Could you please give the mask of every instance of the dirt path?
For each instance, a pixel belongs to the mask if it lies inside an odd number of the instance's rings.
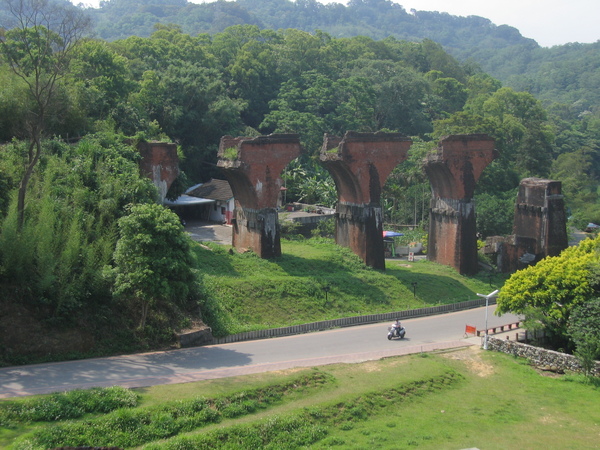
[[[188,221],[185,226],[185,231],[188,232],[194,241],[205,242],[210,241],[226,245],[231,245],[232,241],[232,227],[228,225],[223,225],[205,221]]]

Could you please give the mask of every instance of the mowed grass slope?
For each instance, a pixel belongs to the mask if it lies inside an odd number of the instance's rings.
[[[203,313],[217,336],[258,329],[285,326],[344,317],[390,312],[476,299],[476,292],[486,292],[501,287],[502,275],[491,280],[486,276],[474,277],[461,276],[452,268],[423,260],[411,262],[404,260],[387,260],[385,271],[378,271],[365,266],[360,259],[349,250],[323,238],[297,241],[282,240],[282,257],[264,260],[251,253],[240,254],[229,251],[229,247],[209,244],[197,247],[198,268],[205,291]]]
[[[0,428],[0,447],[16,449],[39,449],[62,445],[81,446],[101,446],[120,445],[125,448],[170,449],[232,448],[243,449],[326,449],[330,448],[373,449],[419,448],[424,449],[458,449],[463,448],[504,449],[508,448],[587,449],[596,448],[600,431],[600,394],[597,385],[575,376],[549,377],[539,373],[524,361],[507,355],[472,348],[445,353],[405,356],[358,364],[338,364],[312,369],[299,369],[177,385],[167,385],[133,390],[138,396],[137,406],[53,422],[20,421],[14,416],[10,425]],[[18,399],[11,402],[0,402],[0,420],[5,406],[27,401]]]

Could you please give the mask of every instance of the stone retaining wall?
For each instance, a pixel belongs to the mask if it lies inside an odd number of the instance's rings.
[[[220,338],[213,339],[212,344],[220,344],[251,340],[270,338],[325,330],[335,328],[368,324],[395,320],[396,318],[405,319],[434,315],[470,309],[485,306],[485,298],[457,303],[424,308],[387,313],[352,317],[316,322],[286,327],[253,331],[235,334]],[[495,300],[490,299],[490,304],[495,303]]]
[[[542,369],[561,373],[567,371],[582,372],[582,368],[575,356],[545,349],[514,341],[488,337],[488,350],[492,350],[525,358],[535,365]],[[592,373],[597,376],[600,375],[600,362],[596,362],[596,367]]]

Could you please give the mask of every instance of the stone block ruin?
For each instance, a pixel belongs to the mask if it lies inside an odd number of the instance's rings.
[[[334,179],[338,195],[335,240],[338,245],[349,247],[369,266],[381,270],[385,269],[383,234],[383,216],[380,201],[381,191],[389,175],[398,164],[406,160],[408,150],[412,143],[410,139],[398,133],[358,133],[348,131],[343,138],[326,135],[320,155],[320,161]]]
[[[139,163],[141,174],[151,179],[158,190],[161,204],[165,197],[170,187],[179,174],[179,161],[177,151],[177,145],[173,143],[159,142],[147,142],[143,141],[136,144],[142,158]]]
[[[483,171],[498,155],[494,147],[495,141],[485,134],[447,136],[441,140],[437,150],[426,158],[425,167],[432,189],[428,245],[428,259],[454,268],[462,274],[473,274],[478,272],[477,246],[475,212],[473,197],[476,184]]]
[[[342,137],[325,135],[319,158],[334,180],[338,195],[335,238],[337,244],[348,247],[370,267],[384,270],[383,217],[380,199],[382,189],[393,168],[406,160],[412,141],[399,133],[360,133],[349,131]],[[493,138],[482,134],[447,136],[441,139],[436,150],[425,158],[424,167],[432,188],[428,250],[428,259],[453,267],[461,274],[473,274],[479,271],[475,215],[474,189],[483,171],[498,155]],[[281,174],[286,165],[301,154],[301,148],[298,134],[274,134],[252,138],[224,136],[219,144],[218,164],[231,186],[236,204],[233,221],[232,246],[238,250],[250,249],[264,258],[281,256],[280,231],[277,203],[282,184]],[[493,255],[502,271],[510,272],[522,267],[524,261],[529,263],[558,253],[567,246],[566,221],[560,182],[528,178],[521,182],[517,203],[513,236],[490,238],[486,246],[486,253]]]
[[[513,234],[507,237],[497,236],[487,238],[484,253],[493,258],[499,271],[505,273],[512,273],[540,260],[548,256],[556,256],[569,245],[566,228],[566,216],[562,191],[562,185],[560,181],[532,178],[525,178],[520,183],[515,209],[513,228]]]
[[[280,230],[277,207],[277,201],[282,186],[281,173],[286,166],[302,152],[298,134],[273,134],[251,138],[225,136],[221,138],[218,154],[218,164],[231,187],[235,201],[235,207],[233,220],[232,244],[235,249],[250,249],[263,258],[277,257],[281,255]]]

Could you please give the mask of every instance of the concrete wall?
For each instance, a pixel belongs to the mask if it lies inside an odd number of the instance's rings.
[[[230,224],[233,217],[233,213],[235,206],[234,200],[233,198],[228,201],[222,201],[218,200],[211,204],[207,206],[208,212],[208,220],[212,222],[221,223],[225,223]],[[224,208],[224,214],[222,211]]]

